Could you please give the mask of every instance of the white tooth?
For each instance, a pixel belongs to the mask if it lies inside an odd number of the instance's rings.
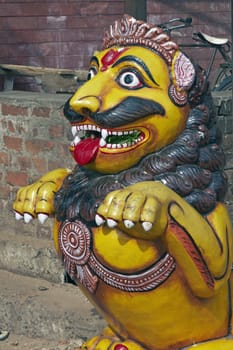
[[[112,145],[111,144],[107,144],[108,145],[105,147],[109,148],[113,148],[111,147]]]
[[[117,131],[113,131],[112,134],[113,135],[117,135],[119,133]]]
[[[84,130],[84,125],[80,125],[79,129],[80,127],[80,130]]]
[[[76,136],[77,130],[76,126],[72,126],[71,131],[74,138],[75,134]]]
[[[125,143],[122,145],[125,149],[127,147],[127,143]]]
[[[134,132],[135,131],[131,130],[130,129],[129,134],[133,134]]]
[[[117,148],[121,148],[123,146],[121,144],[117,144]]]
[[[106,144],[106,143],[105,139],[101,138],[99,144],[100,147],[104,147]]]
[[[39,214],[38,215],[38,219],[41,224],[45,224],[43,223],[47,220],[48,216],[47,214],[41,213]]]
[[[92,125],[88,125],[88,130],[92,130]]]
[[[100,132],[102,130],[98,127],[96,127],[96,131]]]
[[[113,149],[117,148],[117,145],[116,144],[112,144],[112,148],[115,148]]]
[[[124,135],[128,135],[130,133],[128,131],[124,131]]]
[[[104,140],[108,135],[108,131],[106,129],[102,129],[101,131],[101,135]]]
[[[122,136],[123,134],[124,133],[120,131],[119,133],[118,131],[118,136]]]
[[[76,136],[74,140],[73,141],[74,145],[77,145],[81,140],[79,136]]]

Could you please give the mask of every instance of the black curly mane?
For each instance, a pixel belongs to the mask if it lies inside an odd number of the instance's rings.
[[[187,120],[185,129],[175,141],[175,142],[165,147],[158,152],[150,154],[144,158],[135,166],[129,169],[113,175],[103,175],[94,172],[88,171],[84,168],[76,167],[73,173],[66,178],[61,188],[55,197],[55,212],[59,221],[70,220],[80,220],[91,226],[95,225],[94,219],[97,207],[100,203],[109,192],[142,181],[159,181],[173,190],[186,200],[190,204],[203,215],[213,210],[218,201],[223,201],[227,188],[227,179],[223,170],[225,163],[225,159],[223,151],[221,147],[221,134],[216,126],[216,117],[212,99],[204,71],[198,66],[196,80],[192,88],[189,93],[189,103],[192,108],[190,112]]]

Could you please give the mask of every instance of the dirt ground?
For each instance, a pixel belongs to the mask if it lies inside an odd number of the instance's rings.
[[[81,345],[83,341],[99,333],[106,323],[101,318],[93,307],[79,290],[79,288],[70,284],[57,284],[41,279],[18,275],[4,270],[0,270],[0,350],[75,350]],[[2,339],[1,334],[5,331],[9,331],[9,335],[6,339]]]
[[[50,341],[46,339],[38,338],[29,338],[21,335],[11,334],[11,332],[6,340],[0,341],[0,350],[75,350],[82,344],[82,340],[72,341],[62,340],[55,342],[57,341]]]

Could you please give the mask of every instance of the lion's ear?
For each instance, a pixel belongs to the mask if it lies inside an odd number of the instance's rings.
[[[179,51],[177,51],[173,59],[171,68],[172,78],[172,83],[169,88],[169,94],[174,103],[179,106],[184,106],[187,102],[187,92],[193,84],[195,79],[195,69],[193,64],[189,58],[183,53]]]

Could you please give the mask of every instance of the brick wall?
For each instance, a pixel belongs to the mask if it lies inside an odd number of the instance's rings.
[[[20,2],[12,0],[0,3],[0,57],[2,63],[9,63],[27,65],[44,66],[58,68],[83,68],[84,64],[88,62],[91,54],[99,45],[102,37],[103,28],[124,12],[124,0],[112,1],[80,1],[76,0],[58,1],[47,1],[29,0]]]
[[[26,235],[47,238],[51,238],[51,222],[49,221],[43,227],[37,223],[26,225],[22,222],[16,222],[12,213],[12,202],[18,188],[31,183],[47,172],[56,168],[63,167],[69,167],[73,168],[74,163],[68,149],[71,138],[71,134],[69,124],[64,117],[62,111],[62,107],[68,96],[64,95],[57,95],[17,92],[10,93],[0,93],[0,127],[1,131],[0,136],[0,224],[1,233],[22,233]]]
[[[63,1],[55,0],[51,1],[27,0],[18,1],[14,0],[0,2],[0,63],[51,67],[56,68],[67,68],[86,69],[92,52],[100,47],[104,30],[117,18],[121,17],[125,9],[125,0],[96,1],[92,0],[85,1],[71,0]],[[197,1],[175,0],[147,0],[147,13],[148,21],[156,24],[174,17],[187,16],[193,16],[194,28],[218,36],[231,36],[230,23],[231,17],[229,0]],[[205,63],[210,53],[200,49],[193,54],[197,58],[202,57],[201,63]],[[22,79],[16,82],[16,88],[22,89]],[[186,31],[189,36],[190,31]]]
[[[23,0],[21,1],[11,0],[6,2],[0,1],[0,62],[10,64],[41,66],[56,68],[68,68],[85,69],[88,65],[90,56],[101,44],[103,32],[104,28],[108,27],[116,18],[121,17],[124,12],[124,0],[119,0],[115,1],[111,0],[105,1],[85,1],[71,0],[63,1],[55,0],[51,1],[41,0]],[[16,82],[16,88],[21,90],[25,80],[19,78]]]

